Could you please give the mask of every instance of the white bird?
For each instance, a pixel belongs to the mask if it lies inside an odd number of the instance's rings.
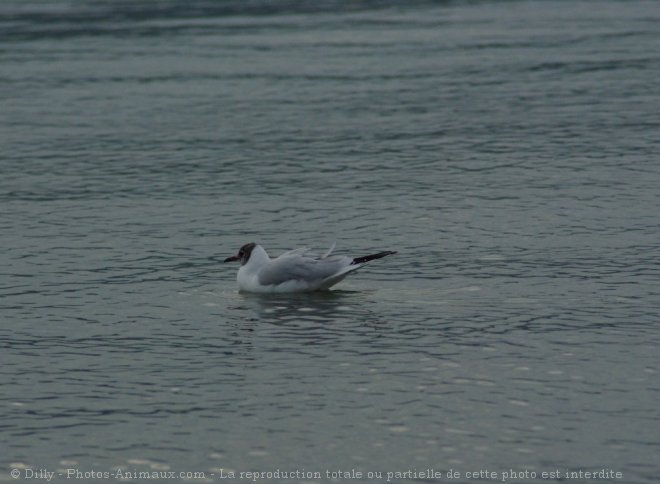
[[[397,253],[394,251],[385,251],[370,255],[354,258],[346,256],[330,256],[334,248],[335,244],[323,255],[319,257],[308,255],[309,250],[305,248],[288,251],[276,258],[271,259],[263,248],[255,243],[249,243],[242,246],[236,255],[226,258],[223,262],[240,261],[241,265],[238,272],[237,279],[240,291],[266,293],[305,292],[324,290],[328,289],[342,280],[350,273],[362,267],[366,262]]]

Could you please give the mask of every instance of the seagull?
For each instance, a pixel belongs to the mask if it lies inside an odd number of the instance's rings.
[[[309,254],[309,249],[305,248],[295,249],[284,253],[278,257],[271,259],[265,250],[258,244],[251,242],[242,246],[236,255],[226,258],[223,262],[241,261],[237,277],[239,291],[247,292],[268,293],[307,292],[326,290],[341,281],[350,273],[360,268],[367,262],[397,253],[396,251],[385,251],[360,257],[353,258],[339,255],[331,256],[335,244],[324,254],[318,257]]]

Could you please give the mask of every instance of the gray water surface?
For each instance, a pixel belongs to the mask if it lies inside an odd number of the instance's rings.
[[[443,478],[401,475],[389,482],[443,482],[449,469],[462,474],[452,482],[489,482],[466,478],[467,471],[507,472],[537,472],[539,477],[507,482],[542,482],[541,472],[615,470],[624,476],[597,482],[651,483],[660,475],[660,384],[658,359],[660,295],[660,162],[660,5],[647,1],[321,2],[116,1],[5,1],[0,4],[0,383],[1,479],[11,481],[13,468],[26,480],[30,469],[97,471],[203,471],[193,482],[251,482],[220,477],[226,472],[292,470],[324,473],[302,479],[263,479],[259,482],[386,482],[364,477],[369,472],[439,471]],[[338,252],[356,256],[396,249],[399,254],[369,264],[328,293],[263,297],[237,293],[235,267],[221,261],[251,240],[261,244],[273,255],[303,245],[322,252],[335,240]],[[362,480],[326,477],[339,470],[364,472]]]

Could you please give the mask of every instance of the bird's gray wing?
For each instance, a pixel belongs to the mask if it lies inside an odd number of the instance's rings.
[[[310,248],[306,247],[303,247],[295,249],[282,253],[279,257],[284,257],[299,254],[299,255],[303,255],[311,250]]]
[[[331,246],[326,253],[325,253],[319,258],[324,259],[328,258],[335,248],[336,244],[336,240]]]
[[[281,256],[270,261],[265,267],[260,270],[258,275],[259,283],[263,285],[277,285],[291,280],[300,281],[311,283],[325,279],[337,273],[351,264],[352,258],[341,256],[337,256],[321,259],[316,259],[302,256],[298,254],[291,255]]]

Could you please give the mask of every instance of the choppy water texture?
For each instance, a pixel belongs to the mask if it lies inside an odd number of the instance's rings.
[[[327,479],[325,470],[388,471],[496,471],[612,470],[624,473],[616,482],[649,483],[659,476],[659,262],[660,5],[656,2],[241,2],[169,1],[6,1],[0,4],[0,176],[1,436],[3,479],[10,479],[9,469],[149,470],[204,471],[207,480],[220,482],[219,471],[323,471],[305,482],[359,482]],[[338,251],[355,256],[392,248],[400,254],[374,262],[324,295],[252,297],[236,293],[235,267],[220,262],[245,242],[258,241],[274,254],[303,244],[323,250],[336,240]],[[394,482],[434,482],[407,475]]]

